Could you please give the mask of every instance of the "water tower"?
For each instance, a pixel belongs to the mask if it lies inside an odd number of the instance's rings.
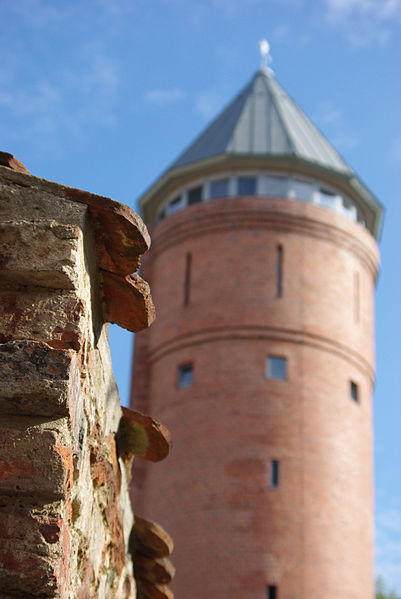
[[[143,262],[143,277],[150,282],[158,316],[152,327],[136,336],[133,371],[132,406],[156,416],[169,427],[174,439],[173,453],[160,470],[156,466],[136,471],[135,511],[158,519],[174,537],[177,572],[174,590],[178,599],[371,599],[373,595],[372,389],[374,381],[374,289],[378,266],[377,240],[383,210],[370,191],[278,83],[270,70],[262,67],[239,94],[139,200],[145,221],[150,227],[153,246]]]

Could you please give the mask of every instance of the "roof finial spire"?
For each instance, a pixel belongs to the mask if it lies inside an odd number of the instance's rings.
[[[264,38],[264,39],[260,40],[259,44],[260,52],[262,58],[261,63],[261,70],[266,74],[270,76],[274,74],[273,70],[268,66],[272,63],[272,58],[270,54],[270,45],[268,41]]]

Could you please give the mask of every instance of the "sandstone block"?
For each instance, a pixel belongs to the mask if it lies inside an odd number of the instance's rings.
[[[3,294],[0,304],[0,341],[4,342],[16,339],[28,339],[41,341],[58,348],[80,350],[86,330],[88,317],[84,302],[71,291],[51,292],[38,288],[29,292],[21,293],[10,291]]]
[[[21,414],[39,416],[48,416],[74,414],[80,404],[80,378],[76,353],[71,350],[60,350],[54,349],[43,343],[27,341],[11,341],[0,345],[0,414]]]
[[[15,221],[29,221],[33,219],[54,220],[60,223],[78,225],[84,232],[87,216],[87,207],[72,201],[67,201],[56,192],[44,188],[39,189],[32,186],[33,177],[11,171],[0,166],[0,221],[4,222]]]
[[[42,425],[33,424],[25,418],[7,416],[0,419],[0,495],[31,495],[53,499],[65,497],[72,483],[73,464],[72,457],[72,448],[65,445],[57,431],[44,429]]]
[[[71,289],[78,288],[80,271],[79,266],[84,263],[81,250],[83,234],[80,228],[75,225],[60,224],[53,220],[28,221],[8,222],[0,223],[0,285],[10,281],[22,285],[34,285],[51,288],[64,289]]]
[[[62,214],[62,222],[78,222],[71,219],[74,212],[88,210],[95,230],[97,250],[99,264],[102,269],[122,275],[127,275],[136,271],[139,267],[139,258],[150,246],[150,238],[146,227],[141,218],[129,207],[105,197],[44,180],[37,177],[19,172],[15,172],[0,166],[0,176],[3,181],[3,190],[0,184],[0,200],[4,199],[3,207],[0,201],[0,217],[2,212],[6,220],[11,220],[18,213],[20,218],[32,219],[32,207],[35,207],[35,198],[37,198],[37,217],[42,214],[46,218],[51,217],[59,221]],[[26,208],[27,199],[31,200]],[[13,216],[6,218],[11,212]]]
[[[57,581],[55,569],[51,560],[47,557],[38,555],[31,551],[7,550],[0,548],[0,588],[5,592],[9,593],[14,597],[54,597],[57,590]]]
[[[61,556],[63,550],[62,541],[65,530],[64,521],[64,511],[61,502],[47,503],[47,499],[43,504],[38,498],[32,503],[32,498],[14,497],[6,497],[2,496],[0,502],[0,546],[5,550],[32,551],[34,547],[36,554],[44,556]]]

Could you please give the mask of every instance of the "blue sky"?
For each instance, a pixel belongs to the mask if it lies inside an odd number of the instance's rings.
[[[400,229],[401,213],[399,196],[401,161],[400,76],[401,0],[178,0],[0,0],[0,117],[1,149],[13,153],[36,175],[104,195],[136,208],[136,198],[150,185],[218,111],[238,92],[259,66],[258,41],[265,36],[271,44],[272,66],[279,81],[323,132],[385,206],[386,214],[381,244],[382,264],[377,293],[377,382],[375,391],[377,570],[401,594],[401,355],[400,348],[401,316]],[[127,399],[132,336],[111,326],[111,343],[114,367],[123,402]]]

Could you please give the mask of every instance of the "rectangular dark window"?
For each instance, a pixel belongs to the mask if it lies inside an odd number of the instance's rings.
[[[350,382],[350,396],[352,400],[358,403],[359,401],[359,393],[358,386],[355,382],[351,381]]]
[[[198,186],[188,190],[188,206],[198,203],[202,201],[202,186]]]
[[[187,363],[179,366],[178,369],[178,388],[182,388],[187,386],[191,386],[193,383],[193,363]]]
[[[267,599],[278,599],[277,587],[274,585],[269,585],[267,588]]]
[[[280,476],[279,467],[280,465],[278,460],[271,460],[270,463],[270,487],[273,488],[278,488],[279,486],[279,480]]]
[[[277,248],[277,257],[276,288],[276,295],[278,298],[282,297],[283,289],[283,249],[281,245],[280,244]]]
[[[184,290],[184,305],[186,306],[189,304],[190,296],[191,271],[192,256],[190,252],[189,251],[186,255],[185,271]]]
[[[273,380],[287,380],[287,360],[285,357],[275,356],[268,356],[267,361],[267,378]]]
[[[215,180],[210,182],[210,198],[214,198],[227,197],[229,194],[229,179],[221,179]]]
[[[256,195],[256,177],[238,177],[238,195],[243,196]]]

